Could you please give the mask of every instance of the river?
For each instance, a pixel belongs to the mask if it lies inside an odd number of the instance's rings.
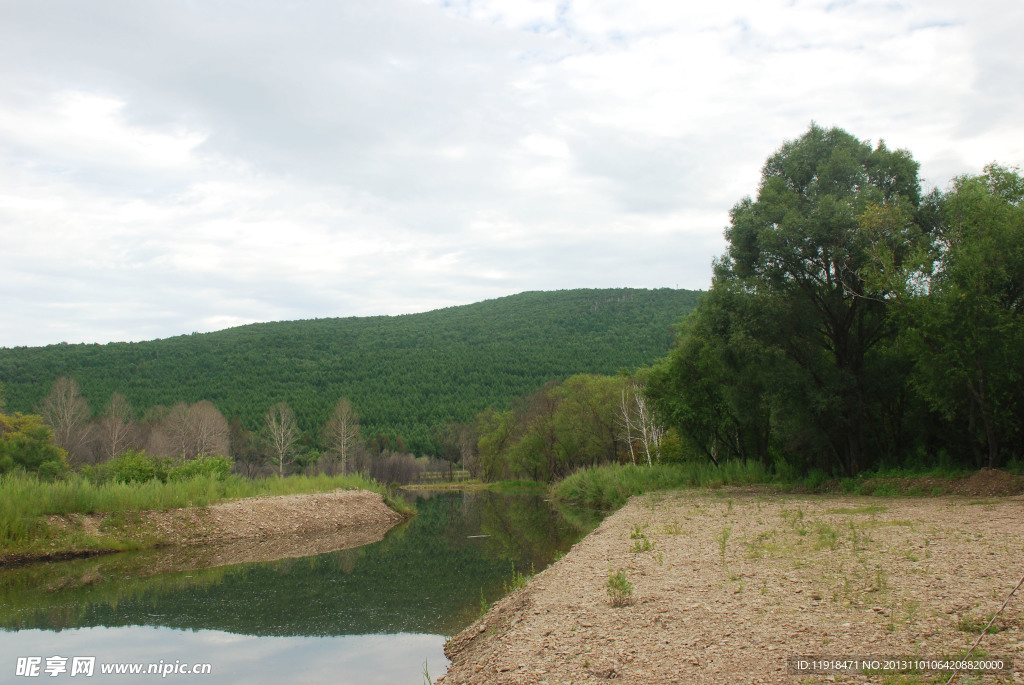
[[[181,555],[181,550],[154,550],[14,568],[0,573],[0,682],[22,680],[16,676],[36,672],[48,682],[84,677],[91,664],[93,675],[87,682],[134,682],[124,675],[102,673],[104,669],[151,667],[171,681],[222,683],[422,683],[445,672],[444,640],[469,624],[511,584],[514,575],[542,569],[598,524],[597,514],[557,507],[539,497],[467,492],[416,496],[417,516],[373,544],[299,558],[207,568],[167,570],[169,554]],[[211,674],[186,674],[189,668],[207,669]]]

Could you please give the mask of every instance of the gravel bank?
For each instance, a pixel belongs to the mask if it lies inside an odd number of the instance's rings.
[[[440,683],[595,683],[614,678],[633,683],[750,683],[883,682],[883,676],[848,674],[794,676],[787,673],[788,658],[805,655],[936,657],[962,655],[1024,573],[1024,498],[882,498],[784,495],[722,490],[636,497],[523,589],[499,601],[488,615],[447,642],[446,653],[453,663]],[[983,653],[1015,658],[1016,671],[983,682],[1024,682],[1024,589],[997,619],[998,633],[984,636]],[[607,590],[609,571],[622,569],[632,584],[631,604],[612,608]],[[933,682],[913,675],[900,683]]]
[[[222,550],[210,552],[220,563],[235,563],[301,556],[366,544],[379,540],[392,527],[407,518],[386,505],[380,494],[362,490],[336,490],[331,492],[245,498],[207,506],[160,511],[122,512],[115,514],[88,514],[53,515],[46,518],[50,527],[64,532],[72,541],[77,531],[85,535],[87,544],[66,546],[49,553],[44,552],[27,555],[0,554],[0,566],[86,556],[114,550],[131,542],[135,547],[220,546]]]

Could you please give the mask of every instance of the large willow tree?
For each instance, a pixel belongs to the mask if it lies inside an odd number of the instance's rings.
[[[812,126],[801,138],[785,143],[764,165],[756,199],[745,198],[731,210],[727,253],[716,262],[712,288],[683,327],[675,349],[653,374],[649,389],[661,412],[696,447],[715,459],[735,456],[782,462],[796,468],[820,468],[852,474],[872,465],[901,445],[907,410],[904,378],[911,365],[901,355],[887,302],[890,294],[869,276],[874,262],[873,247],[889,233],[920,235],[930,232],[931,201],[922,202],[916,163],[908,152],[862,142],[845,131]]]

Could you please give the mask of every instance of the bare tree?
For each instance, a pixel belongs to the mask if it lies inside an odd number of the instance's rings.
[[[151,431],[147,444],[147,449],[154,454],[172,456],[179,459],[183,462],[201,455],[228,454],[230,432],[227,421],[218,409],[210,402],[205,400],[191,405],[181,402],[175,404],[168,411],[155,415],[159,417],[155,426]]]
[[[413,454],[384,450],[381,454],[371,460],[369,471],[370,477],[382,483],[395,483],[406,484],[414,482],[422,471],[424,464],[418,463]]]
[[[204,400],[189,406],[189,412],[191,439],[190,451],[192,456],[207,455],[227,455],[229,450],[229,429],[228,422],[220,411],[210,401]]]
[[[664,432],[663,426],[656,421],[647,403],[643,385],[636,381],[630,381],[621,393],[619,413],[620,436],[629,446],[632,463],[636,463],[635,445],[638,441],[649,466],[660,457],[661,442]]]
[[[359,418],[349,399],[341,398],[337,402],[330,418],[323,428],[323,432],[328,447],[337,453],[341,473],[347,473],[349,466],[349,457],[358,443],[359,435]]]
[[[652,454],[655,459],[660,458],[661,441],[664,433],[664,427],[655,420],[650,408],[647,403],[642,387],[637,386],[634,393],[634,403],[636,407],[641,439],[649,467],[652,463]]]
[[[619,414],[620,438],[625,441],[629,448],[632,463],[636,464],[636,457],[634,447],[634,430],[633,419],[632,384],[622,387],[619,410]]]
[[[104,413],[99,420],[96,427],[96,434],[97,448],[101,457],[106,460],[112,458],[133,447],[137,433],[133,420],[133,414],[131,406],[125,397],[119,393],[114,392],[107,404]]]
[[[264,418],[265,435],[272,459],[276,463],[279,477],[283,477],[285,466],[292,462],[294,445],[298,437],[298,431],[295,416],[286,402],[279,402],[269,409]]]
[[[168,409],[151,435],[150,446],[154,453],[179,458],[183,463],[190,448],[188,405],[183,402],[178,402]]]
[[[53,430],[55,443],[66,451],[73,463],[81,463],[89,458],[88,449],[91,435],[90,410],[86,401],[81,396],[78,384],[75,380],[63,375],[55,381],[53,388],[42,404],[40,410],[44,420]]]

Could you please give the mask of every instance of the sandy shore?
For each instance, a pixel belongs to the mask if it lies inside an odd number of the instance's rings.
[[[885,680],[883,675],[842,674],[794,675],[788,672],[789,659],[801,656],[930,658],[963,655],[1024,573],[1024,498],[882,498],[784,495],[726,490],[637,497],[525,587],[497,603],[489,614],[447,642],[446,651],[452,663],[442,683],[593,683],[615,678],[632,683],[700,683],[933,682],[928,675]],[[980,654],[1015,659],[1015,670],[966,682],[1024,682],[1024,592],[1022,588],[995,622],[997,633],[984,636]],[[608,591],[609,572],[622,570],[633,588],[627,606],[612,607]]]

